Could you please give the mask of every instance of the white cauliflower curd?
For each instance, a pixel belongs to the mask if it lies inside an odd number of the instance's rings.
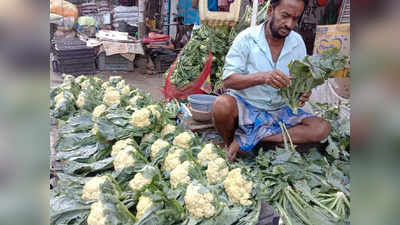
[[[202,193],[199,193],[200,185],[194,185],[192,182],[188,187],[185,194],[184,199],[185,205],[191,216],[195,218],[208,218],[214,215],[215,213],[215,208],[213,204],[214,197],[211,192]]]
[[[175,132],[176,128],[176,126],[169,124],[167,124],[161,131],[161,137],[163,138],[167,135],[172,133]]]
[[[133,167],[135,163],[135,159],[133,155],[132,156],[132,152],[136,152],[135,151],[134,147],[133,150],[129,149],[124,149],[119,152],[115,157],[114,162],[113,162],[115,170],[118,170],[130,167]]]
[[[94,177],[87,182],[84,186],[82,192],[82,199],[89,200],[99,200],[100,194],[101,194],[100,185],[104,183],[107,179],[110,179],[106,176],[102,176],[100,177]]]
[[[105,215],[104,214],[105,209],[104,205],[100,202],[96,202],[92,204],[91,207],[90,213],[87,219],[87,224],[90,225],[106,225],[106,221],[107,219]]]
[[[138,203],[136,207],[137,211],[137,216],[136,214],[137,219],[140,219],[153,204],[153,203],[150,197],[144,196],[142,195],[139,199]]]
[[[127,149],[128,145],[131,148],[128,148],[128,149],[133,151],[133,146],[130,146],[131,142],[132,144],[132,139],[128,138],[129,139],[125,139],[117,141],[112,147],[111,157],[116,155],[121,151],[124,149]]]
[[[148,109],[144,108],[139,110],[138,110],[133,113],[131,117],[131,124],[134,126],[141,127],[145,127],[151,125],[150,117],[150,113],[151,113]]]
[[[223,181],[226,177],[228,175],[229,169],[227,166],[226,161],[222,158],[219,157],[219,158],[209,162],[208,165],[206,172],[207,180],[209,184],[213,185]]]
[[[171,171],[175,169],[181,162],[180,158],[183,152],[184,152],[182,149],[178,148],[173,148],[173,149],[169,151],[164,161],[163,168],[167,171]]]
[[[106,104],[111,105],[119,105],[120,103],[120,92],[113,88],[107,88],[104,95],[103,100]]]
[[[205,145],[197,156],[199,164],[203,165],[208,162],[216,159],[219,157],[217,153],[213,150],[214,146],[212,143],[209,143]]]
[[[99,105],[95,107],[92,113],[92,121],[97,121],[95,120],[99,117],[106,111],[107,107],[106,105],[102,104],[103,105]]]
[[[224,186],[225,190],[229,197],[229,200],[233,203],[241,204],[246,206],[252,204],[252,203],[249,199],[251,194],[252,188],[252,182],[247,180],[242,176],[240,168],[236,168],[228,173],[228,175],[224,182]]]
[[[186,161],[181,164],[178,165],[175,169],[171,171],[170,176],[170,183],[172,188],[176,188],[179,184],[189,184],[190,180],[191,180],[189,176],[189,170],[192,166],[190,162],[188,161]]]
[[[168,142],[161,139],[158,139],[152,144],[151,149],[150,156],[152,160],[154,160],[163,148],[169,147],[171,145]]]
[[[190,133],[186,132],[184,132],[175,137],[173,141],[173,145],[180,147],[185,149],[190,148],[191,140],[192,142],[193,137]]]

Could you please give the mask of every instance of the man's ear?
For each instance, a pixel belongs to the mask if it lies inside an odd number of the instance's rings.
[[[273,9],[273,8],[270,4],[267,9],[267,20],[271,20],[269,19],[272,17]]]

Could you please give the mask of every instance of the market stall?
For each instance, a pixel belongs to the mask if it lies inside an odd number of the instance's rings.
[[[161,7],[154,8],[153,5],[156,1],[107,1],[103,0],[99,1],[75,1],[51,0],[50,4],[51,42],[53,55],[56,55],[55,45],[56,41],[61,42],[65,39],[74,39],[74,44],[82,41],[87,43],[86,47],[93,48],[97,55],[95,69],[89,73],[93,74],[95,70],[124,71],[134,71],[134,62],[136,54],[145,55],[149,58],[157,55],[143,49],[143,44],[160,41],[154,39],[150,32],[154,29],[161,33],[155,34],[168,37],[165,41],[170,42],[169,35],[163,35],[163,30],[157,30],[156,27],[162,26],[163,22],[150,15],[161,15]],[[88,70],[83,70],[79,71],[79,64],[64,64],[65,60],[61,60],[54,56],[52,62],[54,72],[77,74],[85,74]],[[166,61],[159,64],[159,70],[166,67],[165,63],[170,63]],[[59,69],[68,67],[75,68],[75,70],[69,69]],[[104,34],[110,34],[109,38]]]
[[[90,50],[96,53],[98,68],[114,70],[131,70],[131,64],[121,66],[124,60],[132,62],[138,54],[149,55],[155,63],[162,54],[171,66],[165,66],[164,83],[162,91],[166,100],[154,101],[149,93],[139,89],[119,76],[111,76],[105,80],[98,76],[82,76],[63,75],[63,83],[50,91],[50,115],[58,133],[52,162],[59,165],[52,173],[54,179],[50,193],[50,225],[72,224],[102,225],[108,224],[147,225],[279,225],[348,225],[350,216],[350,121],[343,116],[343,105],[321,101],[310,104],[314,113],[330,122],[332,131],[326,140],[301,152],[293,143],[286,126],[280,122],[280,128],[284,138],[283,144],[270,147],[258,145],[254,155],[229,162],[223,149],[222,142],[211,121],[211,107],[217,95],[224,93],[222,86],[222,73],[227,52],[238,33],[253,24],[265,22],[268,3],[264,2],[257,6],[255,11],[248,5],[239,20],[239,11],[233,17],[216,17],[218,12],[192,33],[192,37],[178,54],[170,44],[170,35],[154,32],[143,38],[134,37],[128,32],[102,29],[96,30],[95,37],[81,36],[87,54]],[[320,51],[288,64],[293,84],[280,90],[280,94],[287,105],[296,113],[299,106],[299,96],[315,88],[320,88],[340,73],[349,72],[348,58],[345,51],[328,47]],[[241,5],[235,2],[230,5],[231,10]],[[201,6],[205,12],[204,0]],[[58,56],[69,55],[62,52]]]

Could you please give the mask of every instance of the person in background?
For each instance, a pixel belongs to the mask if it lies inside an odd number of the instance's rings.
[[[193,29],[197,29],[200,25],[200,14],[198,8],[199,4],[199,0],[192,0],[192,8],[195,9],[196,15],[196,21],[193,27]],[[208,9],[211,11],[218,11],[218,0],[208,0]]]
[[[268,10],[268,19],[265,23],[248,28],[240,33],[235,39],[226,57],[223,75],[223,87],[229,91],[223,95],[217,97],[212,107],[212,117],[215,128],[224,140],[225,145],[224,149],[228,160],[233,161],[237,154],[245,155],[251,154],[253,148],[261,141],[279,144],[283,143],[282,131],[280,127],[280,121],[288,128],[288,132],[294,144],[318,143],[330,134],[330,123],[322,118],[313,115],[300,109],[295,115],[279,94],[279,89],[290,85],[290,77],[288,65],[293,59],[303,59],[306,55],[306,48],[303,40],[299,34],[293,31],[303,12],[307,0],[271,0]],[[301,107],[307,102],[312,92],[305,93],[300,97]]]
[[[307,54],[310,55],[313,53],[314,44],[315,40],[316,30],[317,25],[323,25],[336,24],[339,13],[342,0],[310,0],[305,7],[304,12],[298,23],[298,25],[294,30],[299,33],[302,37],[305,43],[307,50]]]

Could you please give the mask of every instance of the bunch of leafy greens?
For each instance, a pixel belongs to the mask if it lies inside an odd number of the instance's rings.
[[[348,57],[340,54],[337,48],[327,50],[321,54],[311,55],[313,56],[307,56],[301,60],[293,60],[289,65],[289,69],[291,77],[291,83],[289,87],[281,88],[279,91],[285,102],[292,110],[296,115],[300,104],[299,100],[302,94],[306,93],[310,91],[314,88],[322,84],[329,78],[333,77],[333,72],[344,68]]]

